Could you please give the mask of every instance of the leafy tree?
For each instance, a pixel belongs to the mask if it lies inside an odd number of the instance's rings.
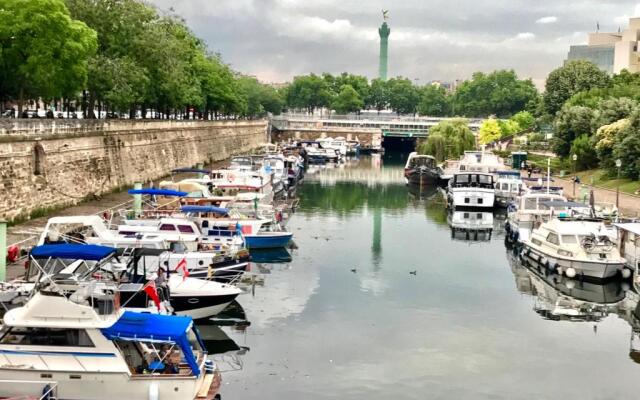
[[[509,137],[514,135],[518,133],[522,130],[519,124],[513,119],[507,120],[500,120],[499,123],[500,128],[501,138]]]
[[[606,72],[600,70],[597,66],[590,62],[582,60],[573,60],[568,62],[563,66],[551,72],[548,77],[546,83],[546,91],[544,95],[544,101],[545,109],[549,114],[554,115],[561,109],[565,102],[571,98],[575,94],[595,88],[604,88],[610,86],[610,80]]]
[[[312,114],[316,108],[328,106],[331,101],[331,92],[328,84],[323,78],[313,74],[305,76],[296,76],[289,87],[287,97],[287,104],[293,108],[302,108],[307,109],[308,113]]]
[[[613,98],[602,100],[599,102],[595,111],[595,115],[593,125],[593,130],[597,130],[600,126],[608,125],[612,123],[629,117],[638,107],[638,103],[634,100],[622,97],[624,98]]]
[[[378,78],[373,80],[372,80],[367,98],[365,102],[366,105],[375,109],[379,112],[387,108],[389,104],[389,93],[388,88],[387,81]]]
[[[464,82],[457,88],[453,98],[453,108],[455,113],[464,115],[468,117],[486,117],[490,115],[495,115],[499,117],[508,117],[526,108],[528,104],[535,100],[538,96],[537,91],[531,80],[519,80],[514,71],[501,70],[488,74],[478,72],[473,75],[472,79]]]
[[[622,163],[621,170],[622,174],[626,177],[636,180],[640,179],[640,110],[636,110],[629,118],[627,123],[620,129],[619,133],[615,138],[615,144],[613,150],[613,160],[620,159]],[[610,171],[614,174],[617,168]]]
[[[598,164],[598,156],[596,150],[591,142],[589,135],[584,134],[577,137],[573,142],[571,148],[571,154],[577,156],[576,164],[577,170],[584,170],[596,167]]]
[[[496,141],[500,139],[502,135],[502,131],[500,123],[496,118],[490,118],[483,121],[480,127],[478,139],[481,144],[488,144]]]
[[[389,105],[398,115],[405,114],[415,114],[419,99],[419,94],[417,89],[409,79],[400,77],[390,79],[387,83],[389,98]]]
[[[351,85],[346,84],[342,86],[342,87],[339,93],[332,102],[332,108],[339,114],[344,114],[352,112],[357,112],[361,110],[364,105],[364,103],[357,92]]]
[[[87,77],[87,60],[96,50],[97,42],[96,33],[82,22],[72,19],[67,8],[62,0],[0,0],[0,52],[4,69],[3,78],[13,80],[16,84],[10,85],[3,82],[0,87],[12,87],[17,91],[13,95],[18,98],[18,108],[20,113],[24,102],[29,95],[50,98],[67,96],[83,87]]]
[[[571,146],[572,142],[578,137],[585,134],[590,135],[595,114],[592,109],[585,107],[569,106],[562,109],[559,113],[554,124],[555,132],[553,140],[553,148],[555,153],[564,158],[570,154]]]
[[[593,138],[595,143],[595,149],[601,165],[604,169],[611,171],[615,170],[615,163],[613,155],[614,148],[617,140],[629,123],[628,119],[622,119],[611,124],[602,126],[598,130]]]
[[[450,158],[456,158],[463,154],[465,151],[475,149],[475,137],[468,126],[468,121],[465,119],[453,119],[443,121],[431,128],[427,139],[419,144],[417,150],[421,154],[426,154],[434,156],[440,162]]]
[[[511,120],[515,122],[521,130],[528,130],[534,128],[535,124],[535,118],[530,112],[526,111],[521,111],[512,116]]]
[[[420,115],[440,117],[443,116],[448,115],[449,111],[449,101],[445,89],[435,85],[426,85],[420,89],[420,100],[417,107],[417,110]]]

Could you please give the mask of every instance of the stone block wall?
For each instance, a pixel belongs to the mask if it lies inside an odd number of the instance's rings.
[[[43,121],[12,121],[0,123],[0,218],[11,220],[27,216],[36,210],[73,205],[86,198],[109,192],[121,187],[160,178],[169,174],[172,169],[223,160],[233,155],[249,151],[266,141],[267,121],[243,121],[239,122],[217,121],[108,121],[103,122],[89,121],[62,122],[47,120]]]

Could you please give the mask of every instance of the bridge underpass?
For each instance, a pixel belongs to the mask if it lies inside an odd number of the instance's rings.
[[[382,129],[382,134],[383,140],[382,145],[386,151],[399,151],[403,153],[407,153],[415,151],[419,139],[426,138],[428,135],[428,128],[417,130]]]

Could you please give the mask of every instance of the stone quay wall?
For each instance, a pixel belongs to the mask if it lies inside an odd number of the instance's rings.
[[[267,120],[247,121],[126,121],[115,120],[101,121],[79,120],[6,120],[0,123],[0,217],[9,220],[25,219],[47,210],[69,206],[133,184],[135,182],[145,182],[167,176],[172,169],[223,160],[237,154],[248,152],[267,140]]]

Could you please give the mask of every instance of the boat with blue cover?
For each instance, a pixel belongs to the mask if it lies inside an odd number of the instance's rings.
[[[74,291],[62,290],[54,280],[38,281],[33,293],[25,305],[8,311],[4,316],[4,324],[0,333],[0,393],[4,396],[39,396],[48,390],[54,398],[74,400],[149,399],[214,399],[220,384],[220,375],[214,363],[206,358],[207,352],[191,318],[126,311],[120,306],[116,284],[87,280]],[[93,251],[91,247],[87,247],[88,253]]]

